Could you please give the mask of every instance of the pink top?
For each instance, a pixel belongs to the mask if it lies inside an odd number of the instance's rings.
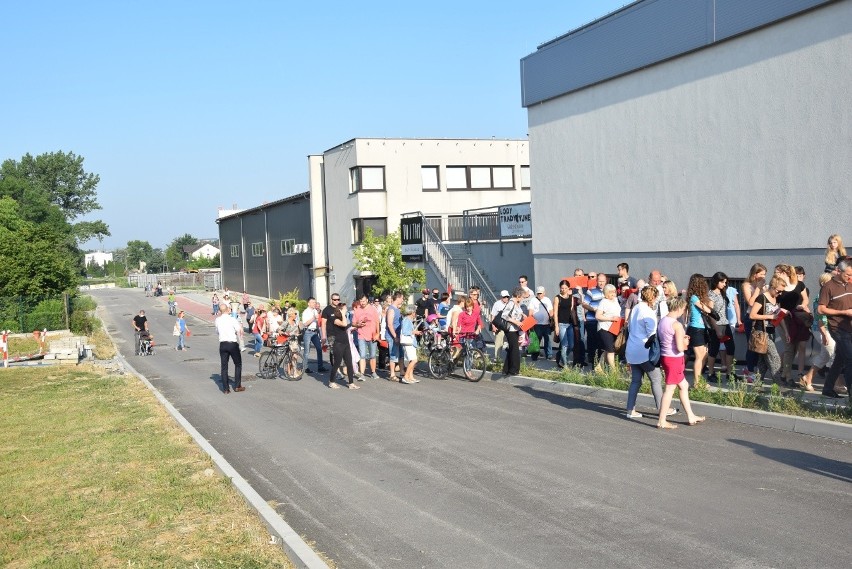
[[[476,312],[469,314],[465,311],[460,313],[457,321],[458,325],[458,329],[455,333],[459,334],[466,333],[471,334],[475,333],[479,320],[479,316]]]
[[[359,338],[368,341],[373,341],[378,329],[379,315],[375,308],[369,305],[364,308],[358,307],[354,310],[353,317],[353,324],[359,323],[364,319],[365,325],[356,329]]]
[[[660,355],[668,357],[681,357],[685,354],[677,349],[674,327],[675,319],[666,316],[661,320],[657,330],[658,337],[660,344]]]

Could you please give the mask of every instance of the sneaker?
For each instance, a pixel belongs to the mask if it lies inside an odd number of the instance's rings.
[[[671,416],[676,414],[680,411],[678,409],[674,408],[669,408],[668,412],[667,412],[666,416]]]
[[[636,419],[641,418],[644,416],[642,414],[637,412],[634,409],[634,411],[626,413],[626,417],[629,419]]]
[[[322,367],[318,369],[319,373],[327,372],[330,370],[326,367]]]
[[[416,383],[413,381],[408,379],[403,377],[403,378],[400,379],[400,382],[406,384],[411,384]]]
[[[412,379],[413,383],[419,383],[420,381],[419,379],[415,378]]]
[[[848,389],[846,386],[837,387],[834,391],[838,394],[843,396],[848,395]]]
[[[380,379],[379,375],[378,374],[374,372],[367,377],[369,377],[376,380]]]
[[[356,374],[356,380],[362,382],[366,381],[366,376],[361,374]]]
[[[342,380],[346,378],[345,377],[342,373],[338,371],[336,375],[336,379],[338,380]]]

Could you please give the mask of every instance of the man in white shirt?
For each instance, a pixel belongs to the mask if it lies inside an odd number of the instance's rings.
[[[304,360],[307,366],[310,347],[313,344],[316,354],[318,373],[327,372],[328,368],[323,365],[322,348],[320,333],[318,326],[319,318],[319,312],[317,308],[317,300],[313,297],[309,297],[306,309],[302,312],[301,319],[304,332],[303,342]],[[312,373],[311,369],[306,369],[307,373]]]
[[[240,349],[240,343],[243,333],[243,329],[239,321],[231,317],[231,308],[229,304],[223,302],[220,307],[221,315],[215,319],[215,326],[219,339],[219,349],[221,365],[221,378],[223,389],[223,393],[227,394],[231,392],[228,371],[228,362],[229,358],[233,359],[235,367],[234,378],[234,392],[245,392],[245,387],[241,386],[241,377],[242,363]]]

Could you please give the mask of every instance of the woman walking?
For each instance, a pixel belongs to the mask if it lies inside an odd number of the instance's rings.
[[[574,329],[577,319],[575,299],[570,290],[570,285],[566,279],[559,282],[559,293],[554,299],[554,330],[558,335],[558,343],[557,366],[560,370],[568,365],[568,356],[569,352],[573,353],[574,341]]]
[[[668,301],[668,313],[660,322],[658,332],[661,351],[661,365],[665,374],[666,386],[662,399],[657,427],[661,429],[673,429],[678,427],[666,420],[670,407],[675,387],[679,387],[679,395],[682,407],[686,414],[689,425],[695,425],[704,421],[706,417],[694,415],[688,394],[689,384],[685,378],[685,351],[688,347],[690,338],[686,334],[680,319],[686,310],[686,300],[682,298],[675,298]]]
[[[715,331],[710,336],[708,363],[708,372],[711,377],[715,377],[714,371],[715,361],[720,352],[721,344],[725,347],[724,355],[722,355],[721,368],[723,378],[734,371],[731,367],[733,360],[735,349],[733,334],[728,317],[728,296],[726,292],[728,277],[724,272],[718,272],[713,275],[708,295],[712,303],[713,311],[719,316],[714,325]]]
[[[650,379],[652,391],[657,408],[660,408],[662,400],[662,374],[656,363],[651,361],[650,349],[653,338],[657,332],[657,322],[656,313],[653,307],[656,303],[659,293],[658,289],[653,286],[645,286],[641,291],[640,295],[641,301],[630,313],[629,334],[625,352],[625,357],[631,369],[631,383],[629,387],[626,412],[627,418],[634,419],[643,417],[641,413],[636,412],[635,407],[638,393],[645,375]],[[667,415],[675,414],[676,410],[669,410]]]
[[[177,313],[177,320],[175,326],[178,332],[178,339],[177,344],[175,348],[177,350],[182,350],[190,348],[185,343],[188,330],[185,320],[185,311],[182,310]]]

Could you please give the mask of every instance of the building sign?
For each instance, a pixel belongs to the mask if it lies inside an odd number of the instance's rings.
[[[520,205],[504,206],[500,207],[500,227],[501,237],[524,237],[531,236],[531,213],[530,204],[518,204]]]
[[[423,218],[418,216],[414,217],[402,218],[400,222],[401,235],[402,260],[407,263],[419,263],[424,261],[423,230]]]

